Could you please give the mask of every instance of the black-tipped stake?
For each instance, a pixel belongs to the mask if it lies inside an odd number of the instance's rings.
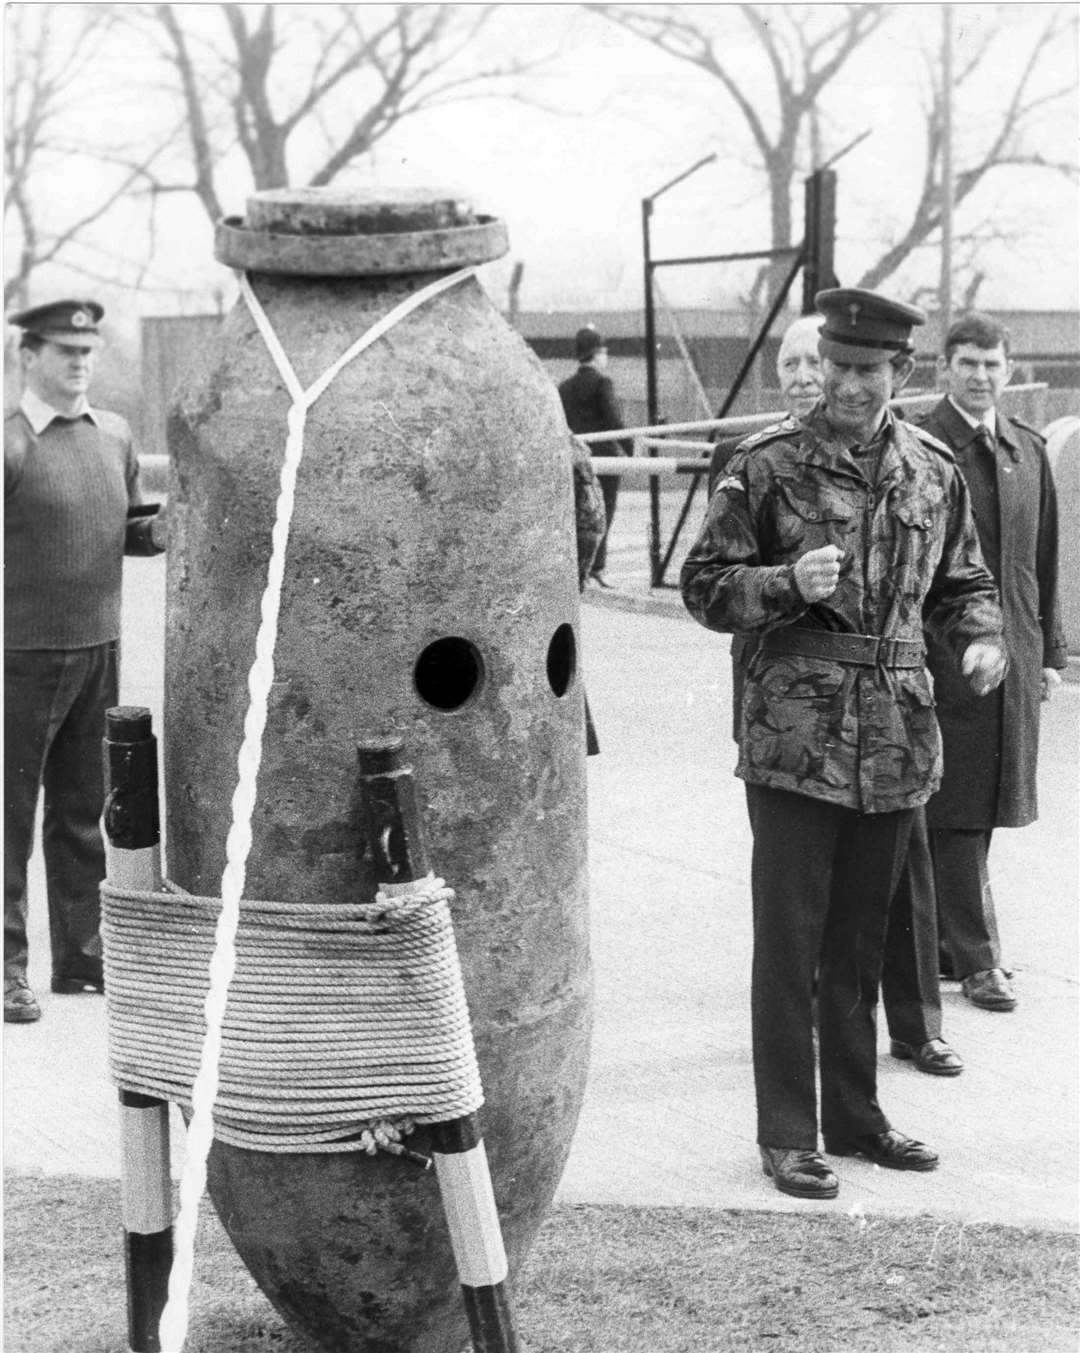
[[[129,1346],[133,1353],[160,1353],[158,1324],[165,1305],[173,1252],[172,1204],[168,1102],[121,1089],[121,1196],[124,1231]],[[140,707],[119,707],[107,710],[104,749],[107,799],[104,814],[108,881],[115,887],[149,891],[161,888],[160,841],[156,744],[150,710]]]
[[[477,1113],[431,1125],[434,1162],[475,1353],[517,1353],[518,1347],[506,1278],[508,1266]],[[428,875],[429,866],[411,768],[406,765],[401,738],[358,747],[369,836],[378,882],[396,884],[415,881]]]

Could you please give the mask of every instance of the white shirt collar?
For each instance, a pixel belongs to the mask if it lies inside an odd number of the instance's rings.
[[[97,418],[84,396],[80,398],[78,406],[70,413],[66,414],[56,409],[27,388],[23,392],[20,402],[20,407],[36,435],[40,435],[55,418],[76,418],[87,415],[97,424]]]
[[[996,435],[996,409],[992,407],[980,418],[975,418],[960,406],[950,395],[947,399],[960,416],[973,428],[984,426],[988,428],[992,435]]]

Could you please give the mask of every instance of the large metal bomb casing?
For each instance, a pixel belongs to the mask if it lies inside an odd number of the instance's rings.
[[[246,891],[250,897],[319,902],[369,900],[374,889],[364,861],[356,746],[367,739],[402,734],[417,777],[432,865],[458,893],[452,910],[486,1100],[480,1115],[513,1279],[557,1187],[583,1097],[591,1013],[585,840],[584,739],[571,470],[563,412],[544,370],[470,277],[424,304],[344,368],[308,413],[288,556]],[[167,836],[170,877],[193,892],[219,891],[287,428],[288,394],[248,308],[241,300],[224,322],[211,374],[179,392],[169,419],[171,478],[165,716]],[[272,1302],[291,1321],[331,1349],[457,1353],[467,1332],[435,1179],[392,1156],[252,1152],[215,1142],[208,1189],[237,1249]],[[387,204],[302,194],[261,196],[248,205],[261,230],[228,223],[218,257],[243,267],[305,389],[395,304],[458,264],[483,261],[503,249],[484,221],[423,231],[424,213],[393,220],[382,251],[365,229],[387,230]],[[340,276],[296,273],[297,233],[313,228],[319,269],[334,265]]]

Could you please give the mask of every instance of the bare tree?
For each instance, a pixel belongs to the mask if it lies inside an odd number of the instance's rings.
[[[820,128],[815,113],[826,89],[868,37],[886,21],[890,6],[877,4],[826,6],[749,5],[717,6],[589,4],[590,9],[716,80],[747,128],[769,185],[771,249],[791,248],[793,241],[792,197],[797,175],[821,166]],[[731,52],[731,38],[750,38],[766,57],[772,84],[762,89],[759,78]],[[774,290],[786,268],[769,270]]]
[[[33,270],[64,256],[126,193],[141,170],[132,165],[103,183],[88,202],[84,195],[61,200],[40,190],[42,178],[73,151],[64,131],[78,118],[81,105],[92,96],[87,79],[114,25],[114,15],[109,6],[75,7],[70,15],[59,16],[56,6],[15,5],[7,9],[4,156],[6,184],[4,219],[9,264],[4,283],[4,307],[27,303]]]
[[[769,187],[771,248],[791,247],[793,230],[792,202],[796,177],[838,157],[825,143],[823,116],[830,83],[867,39],[894,15],[891,5],[749,5],[728,6],[591,4],[587,7],[715,79],[747,127]],[[990,116],[980,100],[981,142],[954,171],[954,205],[962,204],[994,170],[1021,165],[1074,173],[1074,166],[1048,158],[1033,147],[1039,119],[1055,106],[1073,108],[1074,84],[1046,85],[1042,61],[1056,46],[1075,42],[1076,15],[1072,5],[1052,8],[1011,86],[1002,89]],[[880,257],[859,277],[859,285],[874,288],[888,279],[913,252],[928,242],[941,227],[944,89],[939,53],[925,51],[929,93],[924,110],[924,175],[912,215],[887,243]],[[1017,28],[1006,13],[999,23],[986,14],[985,36],[970,49],[953,82],[953,102],[961,98],[978,73],[992,68],[1002,43],[1016,43]],[[742,66],[731,42],[734,37],[752,38],[771,70],[771,84],[763,85],[758,75]],[[987,239],[986,222],[977,222],[960,237],[969,243]],[[977,255],[968,250],[966,275],[973,279],[979,271]],[[746,303],[760,305],[760,277]],[[770,290],[775,292],[779,270],[772,269]]]
[[[139,8],[129,20],[154,41],[179,98],[187,129],[181,165],[154,178],[154,193],[194,192],[212,222],[225,214],[222,180],[239,151],[255,189],[279,188],[293,181],[324,186],[368,153],[401,121],[418,113],[466,98],[512,92],[515,78],[538,67],[544,58],[483,60],[479,42],[498,5],[254,5],[183,6],[164,4]],[[293,152],[302,132],[304,153]]]
[[[1036,147],[1037,121],[1056,105],[1074,115],[1076,89],[1073,82],[1047,85],[1042,75],[1042,58],[1057,46],[1069,43],[1075,48],[1077,24],[1075,10],[1070,6],[1053,9],[1028,47],[1014,81],[1000,89],[996,107],[988,108],[984,99],[977,100],[979,140],[953,174],[953,205],[958,208],[994,171],[1011,166],[1035,167],[1075,176],[1076,164],[1050,158]],[[858,285],[873,289],[890,277],[911,254],[941,230],[943,201],[942,181],[945,91],[939,53],[929,49],[924,51],[928,86],[923,137],[923,171],[919,194],[909,220],[871,267],[859,278]],[[994,59],[1001,42],[1016,43],[1016,29],[989,23],[981,39],[972,46],[964,63],[954,72],[952,98],[960,108],[974,77],[989,66],[999,72],[1003,67]],[[968,241],[984,242],[1001,236],[990,222],[976,222],[967,233]],[[969,256],[967,270],[970,280],[980,277],[976,251]]]

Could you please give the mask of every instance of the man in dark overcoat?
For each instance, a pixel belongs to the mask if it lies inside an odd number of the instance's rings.
[[[608,356],[606,342],[593,325],[586,325],[575,335],[575,351],[579,364],[576,373],[559,384],[558,388],[568,426],[572,432],[580,434],[622,429],[623,425],[622,413],[611,378],[606,374]],[[617,505],[618,479],[615,475],[600,475],[606,523],[605,532],[593,560],[589,578],[601,587],[609,586],[604,575],[607,558],[607,541]],[[625,438],[592,443],[589,450],[594,457],[631,455],[633,450],[633,439]]]
[[[935,680],[935,696],[945,751],[942,787],[927,806],[942,948],[967,998],[981,1008],[1003,1012],[1015,1008],[1016,996],[1004,966],[986,860],[994,828],[1025,826],[1037,817],[1036,769],[1041,701],[1049,699],[1068,660],[1057,593],[1058,522],[1054,484],[1043,438],[1031,427],[1002,413],[997,404],[1011,374],[1008,331],[989,316],[973,313],[958,319],[949,330],[939,366],[947,394],[921,421],[924,428],[952,449],[968,486],[984,558],[1000,589],[1009,662],[1005,681],[989,697],[975,698],[933,636],[928,634],[928,664]]]

